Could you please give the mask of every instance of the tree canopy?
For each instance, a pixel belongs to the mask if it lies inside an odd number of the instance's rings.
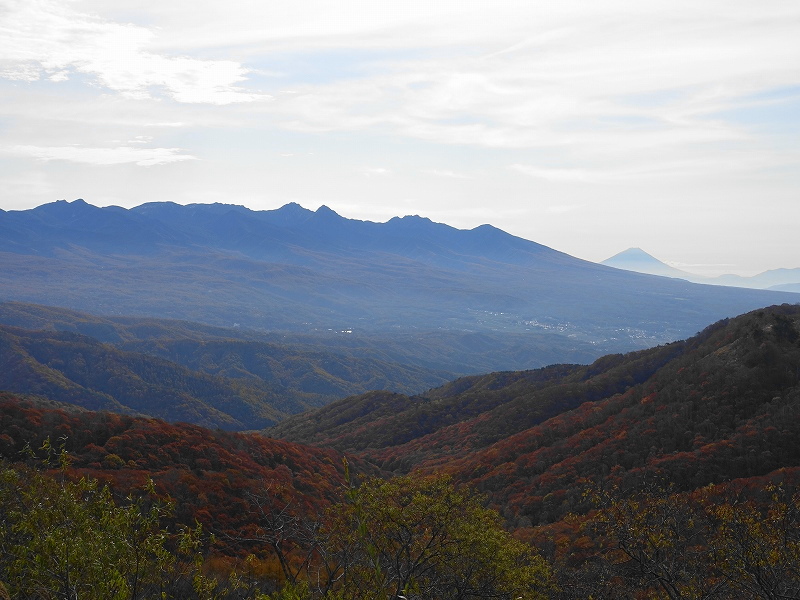
[[[425,477],[413,474],[388,480],[373,478],[351,491],[342,505],[333,508],[329,529],[332,543],[346,553],[342,571],[341,588],[347,598],[370,600],[381,598],[431,598],[458,600],[500,598],[543,598],[550,578],[549,566],[532,547],[516,540],[502,528],[498,512],[483,507],[480,498],[464,489],[456,489],[448,477]]]

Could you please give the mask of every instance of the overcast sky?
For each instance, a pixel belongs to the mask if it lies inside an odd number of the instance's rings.
[[[62,198],[129,207],[149,201],[234,203],[268,210],[293,201],[313,210],[324,203],[345,217],[379,221],[414,213],[463,229],[489,223],[516,235],[597,262],[634,245],[671,264],[693,272],[753,274],[771,268],[800,266],[800,4],[797,0],[465,1],[180,0],[94,1],[0,0],[0,209],[24,209]]]

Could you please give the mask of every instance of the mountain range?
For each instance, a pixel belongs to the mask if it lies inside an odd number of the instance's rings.
[[[780,291],[800,292],[800,268],[783,268],[769,270],[753,276],[748,277],[732,274],[727,274],[714,277],[708,277],[694,274],[670,266],[651,255],[640,248],[629,248],[601,262],[601,264],[621,269],[642,273],[682,279],[702,284],[731,286],[758,289],[768,289]]]
[[[645,347],[691,335],[714,321],[769,304],[797,301],[794,294],[698,285],[674,279],[642,275],[587,262],[486,225],[463,231],[414,215],[379,223],[346,219],[324,206],[313,212],[292,203],[273,211],[254,211],[236,205],[187,205],[149,203],[130,209],[94,206],[78,200],[53,202],[28,211],[0,211],[0,300],[30,302],[68,308],[105,316],[134,316],[189,320],[217,326],[344,336],[355,333],[405,335],[411,348],[414,336],[466,333],[481,333],[485,350],[506,368],[536,367],[555,362],[574,362],[574,356],[595,358],[605,353]],[[523,362],[504,349],[509,335],[516,335],[550,351],[528,353]],[[466,372],[481,372],[481,366],[466,364]]]

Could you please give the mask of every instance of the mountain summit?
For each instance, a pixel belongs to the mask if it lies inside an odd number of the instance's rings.
[[[727,274],[714,277],[708,277],[680,270],[666,264],[639,248],[630,248],[601,262],[605,265],[634,272],[677,278],[701,284],[729,286],[756,289],[771,289],[796,292],[800,291],[800,268],[787,269],[783,268],[769,270],[756,275],[747,277],[733,274]]]
[[[601,262],[601,264],[612,267],[640,273],[691,280],[702,279],[692,274],[678,269],[668,265],[641,249],[642,248],[635,247],[623,251]]]

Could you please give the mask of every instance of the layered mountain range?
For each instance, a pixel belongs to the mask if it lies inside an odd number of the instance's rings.
[[[757,289],[769,289],[780,291],[800,292],[800,268],[785,268],[773,269],[748,277],[732,274],[727,274],[711,277],[694,274],[668,265],[640,248],[629,248],[601,262],[601,264],[613,267],[641,273],[683,279],[697,283],[741,287]]]
[[[254,211],[236,205],[182,205],[152,202],[134,208],[96,207],[80,200],[54,202],[31,210],[0,212],[0,299],[62,306],[103,315],[129,315],[192,320],[219,326],[346,335],[369,332],[429,335],[445,332],[478,332],[486,335],[485,347],[509,368],[533,367],[616,351],[645,347],[693,334],[711,322],[769,304],[797,301],[793,294],[697,285],[679,280],[642,275],[587,262],[486,225],[463,231],[413,215],[380,223],[346,219],[324,206],[313,212],[292,203],[273,211]],[[499,335],[521,334],[538,346],[557,350],[528,353],[522,361],[503,350]],[[464,365],[475,373],[481,366]]]

